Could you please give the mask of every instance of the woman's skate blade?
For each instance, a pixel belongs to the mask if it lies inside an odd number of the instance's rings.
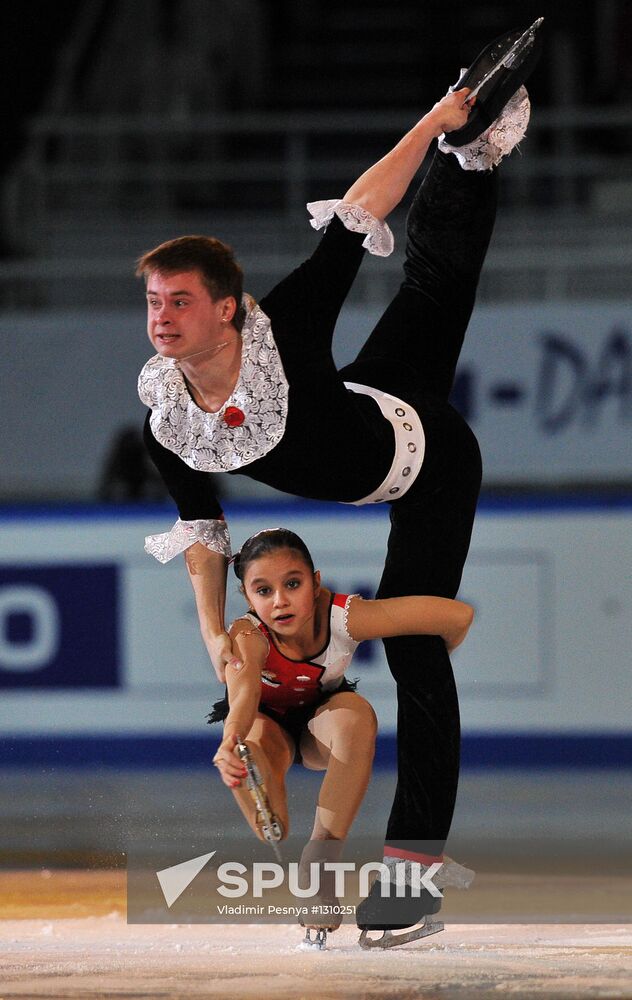
[[[380,949],[385,950],[409,943],[442,931],[444,927],[443,921],[433,921],[431,916],[426,916],[422,924],[407,931],[396,933],[391,930],[385,930],[381,932],[382,936],[378,938],[368,938],[369,929],[362,929],[358,944],[364,949]]]
[[[327,934],[327,928],[306,928],[305,936],[301,943],[301,948],[308,948],[311,950],[326,950]],[[314,938],[311,937],[312,929],[315,934]]]

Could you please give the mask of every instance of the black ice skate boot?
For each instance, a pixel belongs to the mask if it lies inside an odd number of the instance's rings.
[[[483,50],[468,69],[463,72],[453,89],[457,90],[464,87],[471,88],[470,103],[475,98],[467,123],[461,128],[449,133],[450,146],[458,147],[471,143],[497,119],[505,106],[528,78],[538,62],[542,48],[542,33],[540,27],[544,18],[539,18],[527,30],[521,29],[512,31],[498,37]]]
[[[374,948],[389,949],[425,937],[443,930],[443,923],[429,919],[440,910],[442,899],[433,897],[425,888],[415,894],[412,885],[404,886],[405,895],[399,898],[395,896],[396,887],[394,883],[390,884],[389,896],[382,896],[382,884],[379,878],[374,881],[368,896],[356,908],[356,923],[361,932],[359,943],[361,947],[367,949]],[[368,938],[368,931],[383,931],[382,936],[378,938]],[[393,934],[392,931],[407,931],[400,934]]]

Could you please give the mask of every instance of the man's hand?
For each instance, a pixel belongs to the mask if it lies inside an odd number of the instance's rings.
[[[226,679],[226,666],[231,669],[238,670],[242,668],[242,662],[238,657],[234,655],[231,640],[227,633],[223,632],[209,640],[207,644],[208,651],[218,679],[221,683],[225,683]]]
[[[247,776],[247,770],[236,752],[235,747],[238,741],[234,734],[223,739],[213,760],[213,764],[217,767],[224,784],[231,788],[238,787],[241,783],[242,779]]]
[[[471,105],[466,102],[471,89],[466,87],[454,92],[449,93],[438,102],[433,107],[426,117],[433,122],[433,129],[436,136],[456,130],[462,127],[466,124]]]

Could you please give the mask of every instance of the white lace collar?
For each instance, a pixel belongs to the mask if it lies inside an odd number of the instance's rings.
[[[278,444],[284,435],[288,406],[288,384],[280,356],[273,337],[269,317],[255,304],[248,313],[242,331],[242,356],[240,372],[234,391],[218,413],[208,413],[199,408],[189,392],[182,371],[175,360],[156,355],[145,364],[139,376],[138,390],[141,401],[151,408],[150,425],[155,438],[162,445],[177,455],[189,466],[197,471],[216,472],[236,470],[264,456]],[[243,412],[244,419],[240,426],[229,426],[223,416],[230,406]],[[251,301],[246,298],[244,302],[247,308]]]

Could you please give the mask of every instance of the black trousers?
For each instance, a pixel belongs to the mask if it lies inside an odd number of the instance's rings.
[[[396,363],[405,373],[403,391],[391,390],[414,405],[420,415],[427,441],[422,471],[404,498],[391,504],[388,550],[378,598],[417,594],[456,597],[468,550],[481,480],[480,452],[473,432],[448,402],[458,358],[474,303],[478,279],[494,224],[497,196],[497,173],[464,171],[453,156],[437,153],[412,205],[407,222],[405,280],[354,363],[343,372],[345,378],[380,385],[379,380],[370,378],[371,369],[386,371]],[[459,771],[460,725],[457,694],[450,659],[440,637],[416,636],[384,639],[389,667],[397,685],[398,778],[385,841],[391,847],[440,855],[447,837],[455,805]]]

